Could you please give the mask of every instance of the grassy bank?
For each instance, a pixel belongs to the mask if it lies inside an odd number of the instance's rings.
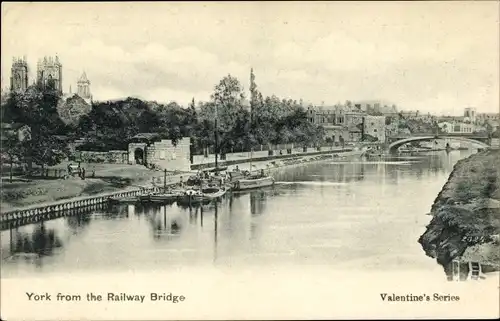
[[[433,217],[424,234],[419,238],[419,242],[428,256],[436,258],[437,262],[443,266],[447,275],[451,273],[451,262],[454,258],[496,266],[500,270],[500,258],[498,254],[500,250],[500,244],[496,235],[500,234],[500,210],[497,205],[500,198],[500,151],[489,150],[480,152],[458,162],[455,166],[448,180],[434,202],[431,211]]]
[[[150,170],[142,166],[137,165],[103,164],[97,164],[95,165],[85,166],[87,170],[87,177],[84,181],[78,177],[66,179],[52,177],[44,178],[17,178],[12,182],[5,178],[2,179],[1,202],[1,211],[3,212],[12,210],[16,208],[37,204],[49,203],[55,201],[81,196],[87,196],[107,192],[118,191],[130,186],[151,184],[152,177],[162,177],[164,173]],[[95,177],[90,177],[92,170],[95,170]],[[64,163],[58,166],[64,169]]]

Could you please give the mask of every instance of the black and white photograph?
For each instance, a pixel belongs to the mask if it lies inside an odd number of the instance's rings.
[[[1,36],[1,98],[0,317],[6,320],[171,320],[450,318],[500,318],[500,170],[499,1],[369,1],[199,2],[2,2]]]

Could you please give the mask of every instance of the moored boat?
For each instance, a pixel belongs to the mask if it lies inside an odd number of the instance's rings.
[[[162,194],[149,195],[147,199],[149,202],[158,203],[172,203],[176,201],[182,194],[182,192],[180,191],[171,191],[173,192],[161,193]]]
[[[195,205],[205,203],[209,203],[209,202],[220,198],[226,194],[227,189],[223,187],[207,187],[200,190],[188,190],[181,195],[177,199],[177,203],[181,205]]]
[[[212,200],[217,199],[225,195],[227,191],[228,190],[224,187],[209,187],[201,190],[202,195],[205,201],[206,200]]]
[[[233,183],[233,190],[238,191],[252,189],[261,188],[271,186],[273,186],[275,181],[273,177],[269,176],[251,177],[252,176],[239,180]]]
[[[126,203],[130,204],[135,203],[139,200],[139,197],[135,196],[131,197],[110,197],[108,198],[108,202],[115,204],[116,203]]]

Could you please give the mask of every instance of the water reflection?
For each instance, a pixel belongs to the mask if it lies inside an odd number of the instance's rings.
[[[55,250],[63,247],[63,242],[57,234],[56,230],[52,228],[48,228],[46,222],[42,220],[42,222],[32,225],[29,230],[17,228],[9,230],[9,235],[8,239],[9,243],[9,250],[7,251],[2,250],[2,259],[13,261],[23,260],[36,266],[41,267],[43,263],[42,256],[52,256]]]
[[[87,213],[9,229],[1,232],[3,275],[14,275],[20,273],[19,262],[15,264],[8,258],[22,252],[35,257],[37,266],[48,266],[50,271],[67,271],[87,269],[141,269],[164,268],[177,265],[214,263],[219,264],[327,264],[340,267],[374,269],[428,268],[435,263],[427,258],[416,241],[428,222],[427,212],[456,162],[468,154],[461,152],[444,152],[403,158],[393,157],[346,162],[338,159],[280,170],[275,173],[276,186],[248,192],[229,193],[219,202],[200,206],[154,205],[143,204],[117,205]],[[42,272],[43,268],[28,273]]]

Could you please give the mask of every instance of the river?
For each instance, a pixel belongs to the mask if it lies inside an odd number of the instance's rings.
[[[431,218],[426,215],[457,161],[470,155],[472,151],[455,151],[448,153],[443,151],[410,157],[369,160],[361,159],[349,162],[334,159],[321,162],[281,169],[274,174],[277,184],[272,188],[228,195],[219,204],[197,208],[181,208],[174,204],[166,206],[116,205],[105,209],[24,226],[1,232],[2,278],[76,272],[142,271],[165,269],[176,269],[186,266],[222,265],[226,267],[251,266],[326,265],[334,269],[365,270],[416,270],[428,273],[444,273],[434,260],[426,256],[417,241]]]

